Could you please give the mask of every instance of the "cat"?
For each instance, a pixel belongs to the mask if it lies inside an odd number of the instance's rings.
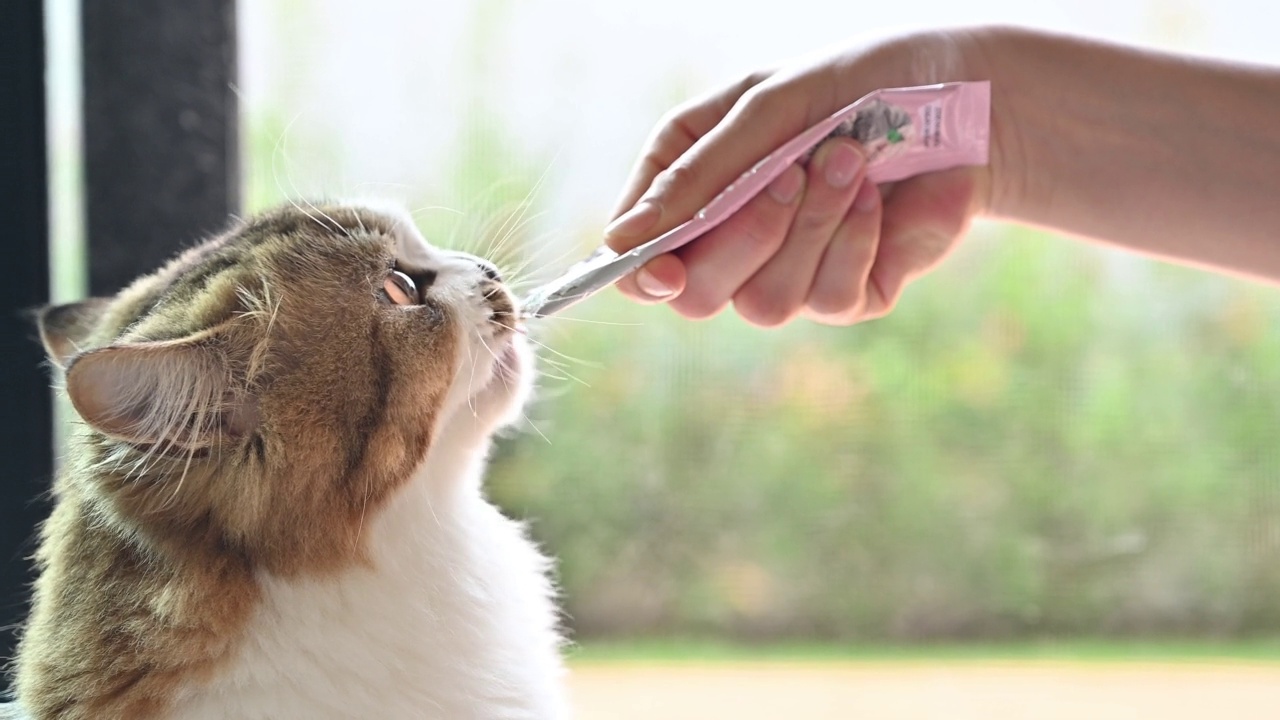
[[[533,359],[514,300],[494,266],[477,257],[435,248],[424,240],[406,214],[366,205],[287,206],[241,221],[115,295],[47,308],[38,314],[39,333],[79,419],[54,488],[55,507],[41,531],[33,604],[14,659],[16,702],[0,713],[40,720],[556,718],[565,716],[561,633],[550,560],[484,497],[480,480],[493,434],[519,417],[530,392]]]

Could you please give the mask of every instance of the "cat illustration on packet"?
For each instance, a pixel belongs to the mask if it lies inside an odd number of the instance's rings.
[[[939,136],[943,105],[940,101],[929,102],[916,109],[921,122],[915,123],[911,110],[876,97],[867,103],[854,114],[846,118],[823,139],[845,137],[856,141],[861,145],[869,163],[879,165],[911,152],[913,148],[937,148],[941,143]],[[802,159],[807,162],[815,150],[816,146]]]

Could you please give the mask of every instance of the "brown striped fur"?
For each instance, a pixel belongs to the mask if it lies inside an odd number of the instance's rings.
[[[143,720],[164,712],[182,686],[214,672],[237,645],[260,592],[254,575],[262,570],[284,577],[335,572],[365,561],[361,524],[409,475],[428,449],[438,409],[456,371],[457,320],[429,299],[411,312],[395,312],[375,298],[394,259],[393,219],[370,211],[335,205],[308,211],[287,207],[235,225],[111,297],[49,309],[41,317],[41,335],[55,363],[64,368],[68,393],[89,422],[78,425],[55,486],[56,508],[42,530],[34,604],[16,659],[17,694],[35,720]],[[186,391],[161,408],[139,405],[138,413],[156,413],[179,429],[158,438],[95,407],[114,361],[164,369]],[[196,378],[204,385],[198,398],[189,387]]]

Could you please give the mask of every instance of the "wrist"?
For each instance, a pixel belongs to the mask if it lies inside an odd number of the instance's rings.
[[[894,78],[893,85],[923,85],[947,82],[989,80],[992,87],[989,161],[986,166],[974,169],[977,181],[973,202],[973,213],[977,215],[1005,215],[1023,196],[1025,171],[1024,147],[1015,118],[1021,119],[1021,111],[1015,106],[1028,89],[1017,87],[1021,79],[1007,68],[1016,66],[1020,43],[1016,35],[1030,35],[1032,31],[1002,27],[973,27],[930,31],[897,37],[877,48],[867,66],[899,68],[904,77]]]
[[[978,215],[1008,219],[1017,218],[1028,195],[1028,148],[1023,126],[1027,116],[1022,107],[1034,94],[1015,70],[1021,61],[1020,53],[1034,31],[1010,27],[985,27],[964,31],[958,43],[966,79],[989,80],[991,84],[990,158],[985,171],[975,210]]]

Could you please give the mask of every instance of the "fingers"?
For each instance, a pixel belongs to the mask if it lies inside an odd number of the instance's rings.
[[[769,187],[722,224],[675,254],[684,264],[687,282],[683,292],[670,302],[672,308],[685,317],[696,319],[710,317],[723,309],[741,286],[750,278],[779,250],[799,206],[806,179],[804,170],[793,165],[772,182]]]
[[[881,237],[866,285],[866,299],[860,319],[884,317],[896,305],[907,283],[937,266],[954,247],[959,238],[965,233],[971,219],[977,210],[979,175],[968,167],[921,176],[898,184],[891,198],[884,201]]]
[[[869,183],[864,185],[824,255],[802,314],[813,321],[834,325],[846,325],[886,316],[898,303],[907,284],[937,266],[962,237],[975,210],[977,175],[968,168],[917,177],[894,185],[891,195]]]
[[[656,257],[630,277],[624,279],[634,289],[629,294],[637,301],[648,304],[665,301],[680,294],[685,288],[687,281],[684,263],[676,256],[668,253]]]
[[[632,170],[614,212],[614,220],[606,231],[606,244],[616,251],[623,252],[659,234],[655,229],[663,218],[658,205],[648,205],[619,222],[618,216],[635,205],[638,199],[652,186],[657,175],[670,167],[700,139],[720,123],[745,93],[770,75],[772,70],[750,75],[734,85],[690,102],[678,108],[658,124]],[[635,274],[618,281],[617,286],[623,293],[640,302],[650,303],[663,301],[679,295],[685,285],[685,271],[682,261],[669,254],[655,259]]]
[[[865,176],[865,161],[856,143],[845,137],[825,142],[815,154],[807,170],[806,192],[780,248],[733,296],[734,307],[743,318],[758,326],[775,327],[793,319],[805,305],[824,255],[851,207]]]
[[[848,212],[836,230],[822,258],[805,303],[802,313],[806,318],[828,325],[850,325],[862,319],[866,307],[870,274],[877,252],[880,238],[882,201],[880,189],[872,182],[863,182]]]
[[[650,171],[665,164],[632,207],[605,230],[606,242],[615,250],[625,250],[665,232],[690,217],[758,160],[807,127],[809,120],[807,88],[795,85],[774,89],[758,85],[744,93],[723,118],[673,161],[668,154],[657,154],[636,173],[638,178],[647,177]],[[680,144],[672,140],[672,147]]]
[[[625,184],[612,216],[615,220],[619,215],[633,207],[641,196],[649,189],[657,175],[668,168],[700,139],[722,121],[742,95],[769,76],[771,70],[752,74],[730,86],[698,98],[679,106],[660,120],[648,139]],[[635,233],[644,233],[646,228],[640,227],[633,232],[624,231],[611,239],[618,243],[609,245],[620,252],[635,246],[642,238]],[[628,245],[624,244],[631,239],[638,240]]]
[[[874,183],[864,182],[865,169],[857,167],[854,181],[842,187],[828,178],[846,147],[836,146],[844,141],[831,141],[819,149],[807,173],[794,166],[723,225],[674,254],[655,259],[636,279],[650,290],[650,300],[669,299],[676,312],[693,319],[711,317],[732,302],[744,319],[767,328],[785,323],[799,314],[823,324],[846,325],[883,316],[894,308],[908,282],[936,267],[964,233],[975,210],[978,176],[967,168],[932,174],[895,184],[893,195],[886,198]],[[651,290],[654,278],[667,290],[665,296]]]

